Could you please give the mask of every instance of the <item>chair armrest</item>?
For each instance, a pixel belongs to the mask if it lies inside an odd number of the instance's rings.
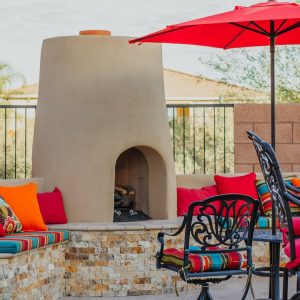
[[[292,193],[289,191],[287,191],[289,195],[293,196],[295,199],[300,200],[300,196],[296,194]]]
[[[285,186],[286,184],[287,191],[288,193],[298,200],[300,200],[300,196],[298,194],[294,194],[296,193],[299,193],[300,195],[300,189],[297,188],[291,185],[286,183]],[[292,193],[293,191],[294,193]]]
[[[161,245],[160,250],[157,254],[157,258],[161,259],[160,258],[162,257],[164,248],[164,237],[165,235],[170,236],[176,236],[180,234],[183,230],[185,227],[187,219],[187,215],[184,215],[184,217],[182,223],[180,227],[175,233],[165,232],[159,232],[157,236],[157,239],[158,241]]]
[[[287,183],[285,183],[285,185],[288,191],[292,191],[298,193],[300,193],[300,189],[295,187],[294,186]]]
[[[292,194],[289,192],[285,192],[284,195],[288,200],[288,201],[293,203],[299,206],[300,206],[300,197],[298,195]]]

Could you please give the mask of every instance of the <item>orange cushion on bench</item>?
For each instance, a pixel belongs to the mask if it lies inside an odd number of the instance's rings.
[[[19,186],[0,186],[0,195],[8,204],[12,209],[18,218],[22,225],[24,231],[43,231],[48,230],[43,220],[39,206],[37,198],[37,186],[33,183],[28,184]]]

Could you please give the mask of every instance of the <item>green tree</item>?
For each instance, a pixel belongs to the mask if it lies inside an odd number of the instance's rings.
[[[26,81],[24,76],[14,71],[12,67],[8,64],[3,62],[0,62],[0,94],[2,94],[4,89],[8,87],[10,85],[14,83],[16,83],[21,86],[25,84]]]
[[[190,107],[174,108],[170,107],[168,110],[169,114],[169,123],[173,146],[173,151],[175,162],[176,174],[184,174],[222,173],[233,172],[234,163],[233,156],[233,108],[195,107]]]
[[[243,49],[236,49],[225,51],[221,54],[211,56],[208,60],[200,59],[201,63],[211,68],[214,72],[215,77],[225,83],[235,84],[240,85],[257,90],[269,92],[270,86],[270,59],[269,50],[266,46],[261,48]],[[276,94],[278,102],[300,102],[300,64],[299,60],[300,50],[300,46],[277,46],[276,49],[275,63],[276,67]]]
[[[0,160],[0,178],[9,178],[30,176],[31,172],[31,148],[34,119],[31,110],[27,110],[27,124],[25,128],[25,109],[19,109],[9,108],[5,109],[3,107],[0,111],[0,153],[1,151]],[[25,79],[23,75],[15,72],[9,64],[5,63],[0,63],[0,98],[7,99],[9,94],[16,93],[19,91],[13,90],[6,92],[4,91],[10,86],[21,86],[25,84]],[[26,129],[27,141],[26,150],[25,148],[25,131]],[[26,156],[26,173],[25,170],[25,154]]]

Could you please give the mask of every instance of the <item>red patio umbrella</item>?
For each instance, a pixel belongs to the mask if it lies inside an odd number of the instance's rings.
[[[275,45],[281,45],[300,44],[300,7],[297,3],[281,2],[270,0],[270,1],[246,7],[240,6],[236,6],[234,10],[227,12],[182,23],[168,26],[164,29],[130,41],[130,43],[142,43],[146,42],[187,44],[213,47],[226,49],[246,47],[265,46],[270,46],[271,82],[271,139],[273,148],[275,149],[275,56]],[[272,278],[272,299],[279,299],[279,272],[276,271]],[[271,264],[278,269],[279,263],[274,256],[278,257],[275,243],[271,242],[270,245],[273,258]],[[276,234],[276,218],[272,218],[272,234]],[[273,216],[275,216],[275,205],[273,205]]]
[[[271,64],[271,139],[273,148],[275,149],[275,68],[274,60],[275,50],[275,44],[279,45],[300,44],[300,6],[296,3],[270,1],[246,7],[240,6],[236,6],[234,10],[227,12],[182,23],[168,26],[164,29],[136,39],[131,40],[130,43],[142,43],[146,42],[161,43],[169,43],[188,44],[206,46],[226,49],[235,48],[261,46],[270,46]]]

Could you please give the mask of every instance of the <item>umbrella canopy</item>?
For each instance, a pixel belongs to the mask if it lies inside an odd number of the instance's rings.
[[[261,3],[247,7],[240,6],[236,6],[234,10],[227,12],[182,23],[168,26],[164,29],[130,41],[130,43],[142,43],[146,42],[187,44],[194,45],[206,46],[225,49],[246,47],[265,46],[270,46],[270,51],[271,57],[270,61],[271,67],[271,135],[272,145],[275,150],[275,61],[274,57],[275,49],[275,45],[283,45],[300,44],[300,5],[295,3],[271,1]]]
[[[274,35],[277,45],[300,44],[300,5],[296,3],[270,1],[246,7],[240,6],[236,6],[234,10],[227,12],[186,22],[168,26],[164,29],[136,39],[131,40],[130,43],[143,42],[169,43],[188,44],[214,47],[226,49],[243,47],[266,46],[270,46],[270,36]]]
[[[272,145],[275,150],[275,57],[275,44],[279,45],[300,44],[300,7],[297,3],[281,2],[270,0],[270,1],[253,5],[248,7],[236,6],[234,10],[227,12],[182,23],[168,26],[164,29],[130,41],[130,43],[142,43],[146,42],[188,44],[214,47],[226,49],[235,48],[261,46],[270,46],[271,92],[271,135]],[[276,234],[276,218],[272,218],[272,233]],[[272,207],[272,213],[275,217],[275,204]]]

